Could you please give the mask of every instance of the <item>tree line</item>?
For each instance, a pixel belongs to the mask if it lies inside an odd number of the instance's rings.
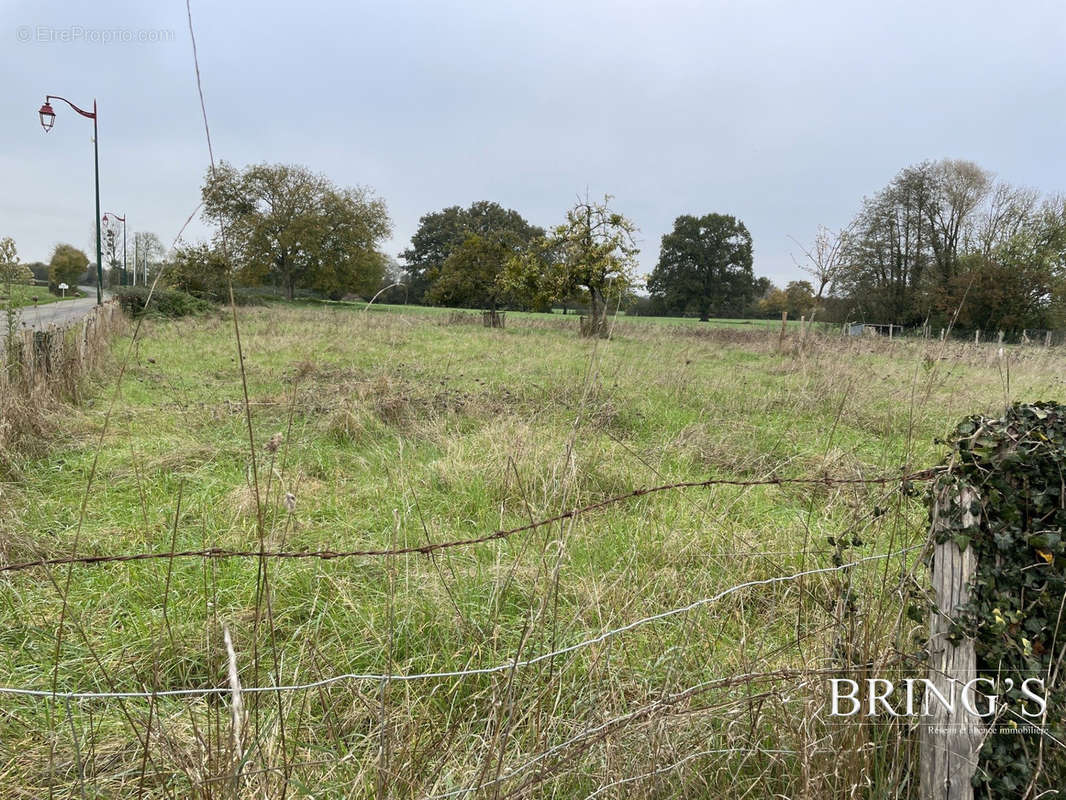
[[[79,285],[95,285],[98,279],[95,268],[85,251],[69,243],[55,244],[48,262],[20,262],[14,240],[9,236],[0,241],[0,284],[46,285],[52,294],[60,294],[59,286],[64,283],[71,289]],[[128,270],[124,273],[120,247],[104,247],[106,267],[102,270],[106,287],[112,288],[134,280],[133,270],[136,265],[136,282],[143,282],[145,274],[154,276],[164,265],[164,247],[155,233],[138,231],[132,237]]]
[[[531,223],[518,212],[491,201],[478,201],[465,208],[456,205],[423,216],[399,264],[381,250],[393,228],[384,201],[367,187],[342,188],[298,165],[260,164],[238,169],[225,162],[206,176],[202,191],[204,220],[218,227],[214,241],[178,247],[167,260],[167,284],[205,299],[224,300],[229,286],[274,286],[289,299],[307,291],[334,298],[383,295],[385,300],[469,308],[547,310],[559,305],[581,308],[588,316],[587,333],[603,334],[608,313],[622,308],[645,313],[698,313],[701,317],[744,312],[768,282],[753,279],[751,237],[743,223],[729,215],[679,216],[673,233],[664,239],[659,266],[647,282],[637,275],[637,226],[611,205],[612,198],[579,198],[558,224],[546,229]],[[647,287],[655,300],[650,305],[639,293]]]
[[[659,263],[646,280],[637,276],[637,225],[611,207],[611,197],[600,200],[580,199],[567,211],[565,220],[547,231],[527,222],[518,212],[484,200],[465,208],[454,206],[423,216],[409,248],[402,253],[411,301],[462,307],[496,308],[501,305],[534,310],[549,310],[556,305],[581,307],[587,310],[593,331],[601,331],[606,311],[623,309],[633,313],[665,315],[691,313],[708,320],[711,316],[737,316],[752,312],[754,300],[771,286],[767,278],[755,279],[752,269],[752,238],[744,223],[730,215],[678,216],[672,232],[663,237]]]
[[[860,211],[845,229],[835,234],[823,229],[814,247],[805,252],[805,266],[821,285],[817,296],[825,318],[907,325],[958,326],[973,329],[1016,331],[1024,329],[1056,328],[1066,326],[1066,200],[1061,195],[1043,196],[1036,190],[1009,185],[973,162],[946,159],[925,162],[902,169],[885,188],[863,201]]]
[[[753,271],[753,238],[743,221],[728,213],[682,214],[660,241],[658,260],[650,276],[637,276],[637,226],[613,206],[611,197],[578,199],[558,224],[546,229],[527,221],[520,212],[487,200],[425,213],[398,264],[380,250],[392,227],[384,202],[366,188],[342,189],[298,166],[257,164],[240,171],[225,163],[205,180],[204,218],[220,224],[229,240],[231,275],[218,253],[221,242],[179,250],[171,262],[175,282],[201,295],[216,293],[228,277],[244,285],[274,283],[290,298],[299,290],[370,296],[390,285],[386,300],[470,308],[548,310],[555,306],[583,308],[598,331],[607,311],[700,317],[805,316],[828,321],[861,321],[1011,329],[1062,326],[1066,227],[1066,202],[1000,181],[973,162],[946,159],[905,167],[885,188],[864,200],[854,219],[840,232],[820,226],[795,265],[808,274],[779,288]]]
[[[1066,323],[1066,200],[1007,184],[972,162],[946,159],[924,162],[901,170],[885,188],[865,199],[851,223],[838,232],[820,226],[809,245],[797,242],[801,255],[795,265],[808,275],[779,288],[753,271],[753,239],[744,222],[729,213],[682,214],[661,240],[657,263],[649,276],[638,276],[636,223],[612,206],[612,198],[579,198],[558,223],[547,229],[531,223],[517,211],[487,200],[426,213],[397,262],[382,250],[393,228],[384,200],[367,187],[343,188],[299,165],[258,164],[239,169],[225,162],[204,177],[202,217],[219,231],[211,242],[180,246],[163,259],[157,236],[137,234],[134,245],[156,254],[171,286],[209,300],[227,300],[228,286],[271,286],[290,300],[303,292],[338,298],[349,296],[467,308],[542,310],[579,308],[588,316],[590,332],[602,333],[608,312],[699,317],[804,316],[814,319],[1013,330],[1060,327]],[[58,246],[48,275],[53,284],[84,272],[89,259],[70,245]],[[112,276],[117,264],[113,236],[107,251]]]
[[[167,285],[206,300],[226,301],[229,287],[273,287],[289,299],[306,292],[338,299],[349,296],[372,297],[380,294],[388,301],[496,310],[504,308],[547,311],[559,305],[586,313],[585,334],[604,335],[608,314],[619,310],[648,314],[697,314],[702,318],[758,312],[753,303],[771,284],[752,275],[752,237],[741,220],[722,214],[677,217],[673,231],[663,238],[660,260],[649,279],[637,275],[638,230],[633,221],[612,206],[612,197],[578,199],[559,223],[547,229],[530,223],[518,212],[486,199],[466,207],[452,206],[423,216],[399,264],[383,253],[382,245],[393,230],[385,203],[367,187],[343,188],[299,165],[257,164],[240,169],[224,162],[206,175],[202,189],[203,219],[218,229],[212,241],[179,246],[159,262]],[[62,243],[54,251],[49,270],[50,282],[76,284],[90,266],[85,253]],[[111,277],[122,273],[115,236],[105,237],[105,255]]]

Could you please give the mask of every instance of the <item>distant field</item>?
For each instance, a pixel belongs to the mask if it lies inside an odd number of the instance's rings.
[[[920,490],[908,497],[889,484],[712,486],[643,495],[495,540],[422,554],[334,559],[179,558],[0,572],[0,685],[52,689],[95,692],[221,688],[222,696],[72,701],[6,696],[0,722],[0,786],[23,786],[27,797],[278,797],[283,783],[292,797],[839,797],[862,785],[867,796],[915,796],[906,774],[915,743],[901,728],[826,725],[823,673],[871,662],[912,675],[924,623],[909,621],[906,608],[925,578],[917,550],[927,534]],[[479,537],[648,487],[684,481],[894,477],[935,464],[942,452],[935,443],[962,415],[999,409],[1007,399],[1066,399],[1066,358],[1054,347],[1011,350],[1009,370],[990,348],[813,337],[777,352],[776,321],[680,320],[619,317],[612,341],[581,340],[569,315],[509,313],[506,330],[451,322],[449,310],[376,305],[369,313],[341,304],[292,307],[239,308],[255,456],[251,456],[232,320],[227,312],[178,321],[146,320],[135,348],[125,336],[81,405],[50,417],[43,450],[16,458],[0,489],[0,562],[84,554],[128,554],[221,548],[277,551],[391,549]],[[242,695],[248,716],[235,737],[223,629],[230,633],[241,687],[304,684],[335,676],[496,671],[415,679],[348,678],[312,689]],[[102,440],[120,364],[129,361]],[[658,620],[632,623],[703,600],[708,602]],[[897,552],[835,572],[843,562]],[[93,474],[83,520],[80,504]]]
[[[763,327],[779,330],[781,325],[780,319],[739,319],[717,318],[704,322],[695,317],[674,317],[634,316],[621,313],[611,318],[619,321],[674,325],[698,325],[702,327],[727,326]],[[356,310],[368,310],[372,312],[379,312],[438,315],[442,314],[461,313],[480,315],[481,311],[476,309],[457,309],[429,306],[376,303],[369,306],[364,302],[330,301],[304,301],[296,300],[294,305],[346,307]],[[506,311],[507,316],[517,319],[573,319],[575,327],[580,314],[571,310],[565,315],[560,307],[551,313],[512,311]],[[800,326],[800,320],[788,320],[787,325],[789,329]],[[839,329],[839,324],[832,326]]]
[[[51,294],[45,286],[12,285],[12,296],[17,307],[31,307],[35,304],[41,305],[82,296],[78,290],[68,291],[65,299]],[[4,287],[0,284],[0,307],[6,307],[9,298],[5,291]]]

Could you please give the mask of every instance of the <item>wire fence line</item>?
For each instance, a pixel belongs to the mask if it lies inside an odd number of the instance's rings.
[[[781,583],[813,575],[837,572],[868,562],[902,556],[925,547],[924,543],[885,553],[870,555],[835,566],[810,569],[786,575],[747,581],[732,586],[711,596],[698,599],[683,606],[643,617],[576,643],[522,660],[513,660],[493,666],[461,670],[414,673],[345,673],[305,683],[242,687],[241,694],[303,691],[327,687],[338,683],[355,681],[384,683],[467,677],[500,673],[530,666],[581,650],[608,640],[649,623],[683,614],[710,604],[744,589]],[[114,691],[110,692],[60,691],[0,686],[0,694],[18,696],[71,700],[134,699],[152,699],[170,697],[196,697],[233,694],[230,687],[185,688],[154,691]]]
[[[894,485],[935,479],[936,470],[927,470],[918,473],[869,478],[836,478],[829,476],[748,480],[716,479],[675,483],[635,490],[534,522],[473,537],[400,548],[296,551],[258,549],[207,548],[176,551],[121,554],[78,555],[76,538],[72,555],[0,565],[0,572],[28,571],[37,567],[91,565],[126,562],[189,559],[279,559],[327,560],[353,558],[395,557],[407,555],[431,555],[439,551],[492,542],[558,523],[642,496],[675,490],[721,486],[745,487],[799,485],[830,487],[836,485]],[[746,589],[786,583],[813,575],[838,573],[864,563],[904,556],[925,546],[919,545],[873,555],[829,567],[808,569],[790,574],[743,582],[684,605],[634,620],[574,644],[519,660],[473,669],[403,674],[347,673],[291,685],[250,686],[239,690],[243,694],[298,692],[324,688],[347,682],[377,683],[383,687],[391,682],[408,682],[437,679],[442,680],[508,673],[576,653],[623,635],[640,627],[700,609]],[[706,680],[683,691],[656,699],[639,709],[584,728],[568,736],[562,730],[557,734],[565,740],[533,754],[489,781],[430,796],[442,798],[463,797],[526,775],[526,781],[543,779],[544,766],[572,756],[573,751],[634,724],[644,725],[657,715],[666,716],[680,703],[700,692],[764,680],[774,681],[815,674],[820,671],[798,669],[734,675]],[[53,672],[51,690],[0,687],[0,694],[53,703],[61,698],[66,705],[74,746],[78,746],[79,734],[74,728],[71,705],[78,701],[173,698],[234,695],[232,687],[183,688],[158,691],[112,692],[57,691]],[[743,752],[788,755],[795,751],[738,747],[694,752],[669,765],[645,774],[624,778],[601,786],[588,797],[597,797],[612,788],[677,769],[699,757]],[[145,763],[149,761],[149,735],[154,734],[150,710],[143,743]],[[209,151],[211,144],[202,89],[200,99]],[[284,768],[271,767],[288,777],[289,769],[298,765],[285,763]],[[247,414],[251,406],[246,387],[242,410]],[[238,337],[237,346],[243,381],[243,360]],[[57,643],[54,668],[58,671],[60,648]],[[142,761],[140,786],[143,791],[145,769]],[[196,62],[197,87],[200,91],[199,66]],[[63,591],[64,612],[69,591]],[[233,776],[224,779],[237,781],[240,770]],[[48,773],[55,774],[50,757]],[[255,463],[255,445],[252,441],[252,458]],[[137,727],[129,720],[138,741]],[[89,738],[94,736],[90,717]],[[76,759],[81,773],[81,754]],[[211,150],[211,167],[214,168],[214,154]],[[189,10],[190,35],[193,29]],[[60,637],[64,627],[60,618]],[[280,749],[286,750],[283,737]]]
[[[330,560],[359,557],[394,557],[406,555],[428,555],[444,550],[496,541],[584,515],[624,501],[667,491],[716,486],[750,487],[757,486],[808,485],[814,486],[906,484],[933,480],[944,469],[933,468],[902,475],[867,478],[835,477],[827,475],[817,477],[773,478],[751,480],[729,479],[713,479],[679,482],[637,489],[543,519],[507,529],[501,529],[481,536],[395,548],[336,550],[323,549],[291,551],[256,549],[203,548],[174,551],[64,556],[0,565],[0,573],[22,571],[40,567],[68,565],[93,565],[140,561],[198,558],[203,559],[253,558]]]

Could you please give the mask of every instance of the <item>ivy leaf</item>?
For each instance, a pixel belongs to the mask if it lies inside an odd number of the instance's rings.
[[[1030,546],[1039,549],[1049,549],[1053,547],[1057,544],[1060,537],[1057,533],[1051,532],[1042,532],[1029,537],[1028,542]]]

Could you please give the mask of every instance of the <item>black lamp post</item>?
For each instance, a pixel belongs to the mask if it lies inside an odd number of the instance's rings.
[[[46,95],[46,100],[39,110],[40,122],[46,133],[54,126],[55,114],[50,103],[51,99],[61,100],[69,105],[75,111],[81,115],[93,120],[94,131],[93,135],[94,153],[96,212],[97,295],[97,304],[102,304],[102,253],[101,230],[99,176],[98,141],[97,106],[95,98],[92,112],[83,110],[61,96]]]

